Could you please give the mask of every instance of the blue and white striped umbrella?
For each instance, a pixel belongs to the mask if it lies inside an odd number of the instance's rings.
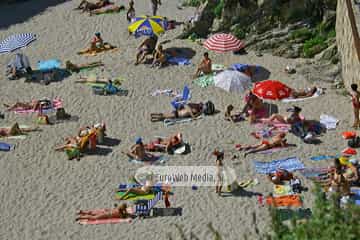
[[[23,33],[19,34],[16,34],[11,36],[0,42],[0,53],[4,53],[11,52],[18,49],[22,48],[26,46],[32,42],[36,40],[36,35],[31,33]]]

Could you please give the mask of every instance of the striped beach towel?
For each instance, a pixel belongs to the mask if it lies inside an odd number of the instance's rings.
[[[284,169],[288,171],[292,171],[299,170],[304,168],[304,164],[296,157],[289,157],[289,158],[271,161],[272,162],[265,162],[253,161],[254,166],[257,173],[263,174],[267,174],[274,173],[279,168]]]

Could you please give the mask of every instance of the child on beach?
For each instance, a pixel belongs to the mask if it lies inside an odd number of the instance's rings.
[[[196,72],[193,77],[196,78],[201,76],[201,74],[207,75],[208,74],[212,73],[212,62],[210,58],[209,59],[209,55],[206,51],[203,56],[204,57],[200,64],[199,65],[196,71]]]
[[[134,5],[134,1],[132,0],[130,0],[129,3],[129,8],[126,15],[127,19],[127,20],[129,23],[133,21],[131,20],[134,19],[136,14],[135,11]]]
[[[360,126],[359,113],[360,105],[359,100],[359,96],[360,94],[358,90],[358,85],[356,84],[351,84],[351,91],[352,89],[351,96],[352,102],[354,114],[354,121],[353,128],[358,128]]]

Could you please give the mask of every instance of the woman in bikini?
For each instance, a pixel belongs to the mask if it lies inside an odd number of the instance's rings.
[[[30,102],[17,102],[11,106],[12,105],[7,104],[3,104],[7,109],[7,111],[12,111],[17,109],[26,110],[32,110],[36,111],[40,109],[40,101],[38,100],[33,100]]]
[[[122,219],[129,217],[130,215],[127,210],[127,206],[124,202],[124,204],[122,204],[118,207],[113,209],[104,209],[106,210],[100,212],[94,211],[86,211],[80,210],[78,213],[79,217],[75,219],[77,220],[75,221],[84,220],[96,220],[103,219],[120,218],[124,218]]]
[[[0,128],[0,137],[7,137],[12,136],[23,135],[24,133],[34,131],[38,129],[36,128],[20,128],[18,123],[16,122],[9,128]]]
[[[164,152],[164,151],[168,152],[172,150],[175,147],[182,143],[182,134],[180,133],[178,133],[174,135],[169,137],[170,138],[158,138],[148,144],[145,144],[145,149],[146,151],[155,152]]]
[[[256,122],[259,119],[265,117],[267,113],[266,108],[262,100],[255,95],[250,91],[246,96],[245,99],[246,104],[240,114],[246,114],[251,124]]]
[[[288,144],[287,143],[285,137],[286,137],[286,133],[280,133],[276,135],[269,141],[265,140],[262,140],[259,144],[240,146],[239,145],[238,150],[241,151],[243,151],[241,150],[248,151],[244,153],[244,157],[245,157],[249,154],[255,153],[266,150],[278,147],[285,147],[290,145]]]
[[[292,106],[294,107],[289,109],[286,111],[291,113],[289,116],[285,117],[282,115],[278,114],[274,114],[269,118],[262,120],[265,122],[271,123],[275,121],[286,124],[294,124],[302,121],[301,116],[300,118],[300,113],[302,110],[302,109],[296,106]]]
[[[313,96],[318,90],[318,88],[316,87],[312,87],[310,88],[311,87],[303,89],[298,90],[292,89],[291,94],[290,92],[290,97],[295,98],[305,98]]]
[[[353,129],[354,128],[358,128],[360,125],[359,114],[360,104],[359,99],[360,93],[358,90],[358,85],[356,84],[351,84],[351,99],[353,107],[354,119]]]
[[[144,185],[140,187],[130,188],[120,197],[116,197],[117,200],[123,200],[131,193],[139,195],[143,195],[150,194],[152,192],[153,186],[152,182],[148,180],[147,180]]]

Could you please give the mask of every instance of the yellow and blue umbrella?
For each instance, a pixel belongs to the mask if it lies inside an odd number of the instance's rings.
[[[148,36],[155,35],[153,34],[158,35],[164,32],[164,26],[166,25],[166,21],[163,17],[159,16],[154,16],[150,17],[146,16],[142,16],[134,19],[134,21],[128,28],[129,32],[134,34],[136,38],[137,37],[144,35]]]

